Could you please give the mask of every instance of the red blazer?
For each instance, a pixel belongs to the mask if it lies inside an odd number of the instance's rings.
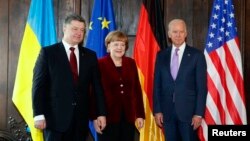
[[[125,115],[125,117],[128,122],[134,123],[136,118],[144,118],[145,120],[145,114],[143,105],[142,92],[139,80],[137,69],[135,62],[132,58],[126,57],[124,56],[122,59],[122,65],[121,72],[118,71],[111,58],[108,54],[107,56],[100,59],[99,60],[99,68],[100,66],[102,84],[104,89],[104,93],[106,102],[107,114],[107,123],[116,123],[120,121],[122,111]]]

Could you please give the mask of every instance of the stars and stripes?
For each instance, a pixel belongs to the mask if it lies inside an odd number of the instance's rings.
[[[208,91],[205,118],[199,131],[199,137],[201,141],[207,140],[207,125],[238,125],[247,124],[246,113],[244,90],[244,83],[242,69],[242,65],[239,41],[237,34],[237,30],[235,22],[234,6],[231,0],[215,0],[213,6],[207,37],[206,45],[204,53],[205,53],[207,64],[207,69]]]
[[[235,22],[234,6],[231,4],[230,4],[228,0],[221,0],[220,4],[219,2],[215,3],[212,13],[210,21],[209,30],[207,40],[206,49],[208,53],[222,46],[223,46],[224,43],[236,37],[237,37],[237,30],[234,20]]]

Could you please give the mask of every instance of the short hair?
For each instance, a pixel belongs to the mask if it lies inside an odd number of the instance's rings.
[[[114,31],[109,32],[105,39],[105,46],[108,47],[108,44],[111,42],[116,41],[120,41],[125,42],[126,50],[127,50],[129,46],[128,45],[128,38],[126,34],[120,31],[116,30]]]
[[[178,22],[178,23],[182,23],[184,25],[185,31],[186,33],[187,31],[187,29],[185,21],[182,19],[174,19],[170,21],[168,25],[168,31],[170,31],[173,25],[174,24]]]
[[[86,33],[86,25],[87,27],[85,19],[80,15],[76,14],[77,13],[73,13],[71,14],[70,14],[66,17],[64,21],[63,26],[67,26],[66,25],[71,23],[71,22],[75,20],[76,21],[78,21],[84,23],[85,26],[84,33]]]

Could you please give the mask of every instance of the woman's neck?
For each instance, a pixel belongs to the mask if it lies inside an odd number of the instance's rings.
[[[111,56],[113,63],[114,61],[115,66],[122,66],[122,58],[120,57],[113,57]]]

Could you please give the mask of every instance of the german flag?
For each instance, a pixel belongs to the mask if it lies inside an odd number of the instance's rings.
[[[153,108],[152,98],[153,94],[153,86],[154,68],[156,57],[157,52],[161,49],[167,47],[167,43],[165,29],[163,19],[162,9],[161,5],[163,1],[157,0],[143,0],[140,13],[138,28],[135,41],[134,54],[134,58],[137,64],[140,80],[143,92],[143,98],[146,116],[144,128],[140,130],[140,141],[164,141],[163,131],[157,126],[154,119],[152,110]]]

